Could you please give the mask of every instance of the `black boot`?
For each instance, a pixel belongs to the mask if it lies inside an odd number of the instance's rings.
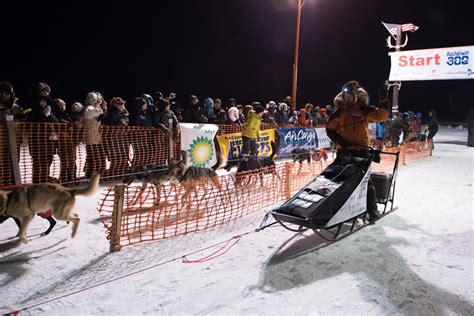
[[[381,217],[380,213],[376,209],[374,210],[368,210],[367,212],[369,216],[369,222],[371,223],[375,221]]]

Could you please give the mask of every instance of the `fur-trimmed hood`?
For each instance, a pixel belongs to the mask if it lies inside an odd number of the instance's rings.
[[[349,85],[353,86],[355,91],[356,91],[357,99],[356,104],[363,108],[367,107],[369,104],[369,96],[367,91],[356,81],[350,81],[344,86]],[[345,104],[342,97],[342,92],[340,92],[334,99],[333,103],[336,108],[341,109],[345,108]]]

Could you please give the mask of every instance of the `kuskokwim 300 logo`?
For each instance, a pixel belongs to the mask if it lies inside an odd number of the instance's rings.
[[[453,52],[448,51],[446,55],[447,57],[447,62],[446,62],[449,66],[462,65],[468,65],[469,63],[469,51],[467,50],[465,51],[451,51]]]

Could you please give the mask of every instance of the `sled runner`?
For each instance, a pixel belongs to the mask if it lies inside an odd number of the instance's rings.
[[[370,149],[366,158],[354,157],[339,157],[312,181],[282,205],[270,212],[277,222],[289,230],[299,232],[311,229],[326,240],[335,240],[343,234],[351,233],[366,225],[367,205],[367,192],[369,177],[374,184],[376,193],[376,203],[384,205],[381,217],[394,209],[393,206],[399,158],[399,152],[382,152]],[[371,165],[374,160],[379,160],[381,155],[394,155],[395,159],[393,168],[391,173],[371,172]],[[391,207],[387,210],[389,202]],[[291,228],[295,225],[299,228]]]

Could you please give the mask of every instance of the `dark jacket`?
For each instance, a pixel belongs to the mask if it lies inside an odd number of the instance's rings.
[[[194,123],[207,123],[208,121],[207,117],[203,114],[203,109],[197,106],[192,105],[188,105],[182,112],[183,120],[183,122]]]
[[[104,124],[111,126],[124,126],[129,125],[125,123],[129,120],[128,119],[125,113],[125,112],[120,111],[119,109],[114,106],[110,106],[112,107],[109,107],[106,114],[104,118]]]

